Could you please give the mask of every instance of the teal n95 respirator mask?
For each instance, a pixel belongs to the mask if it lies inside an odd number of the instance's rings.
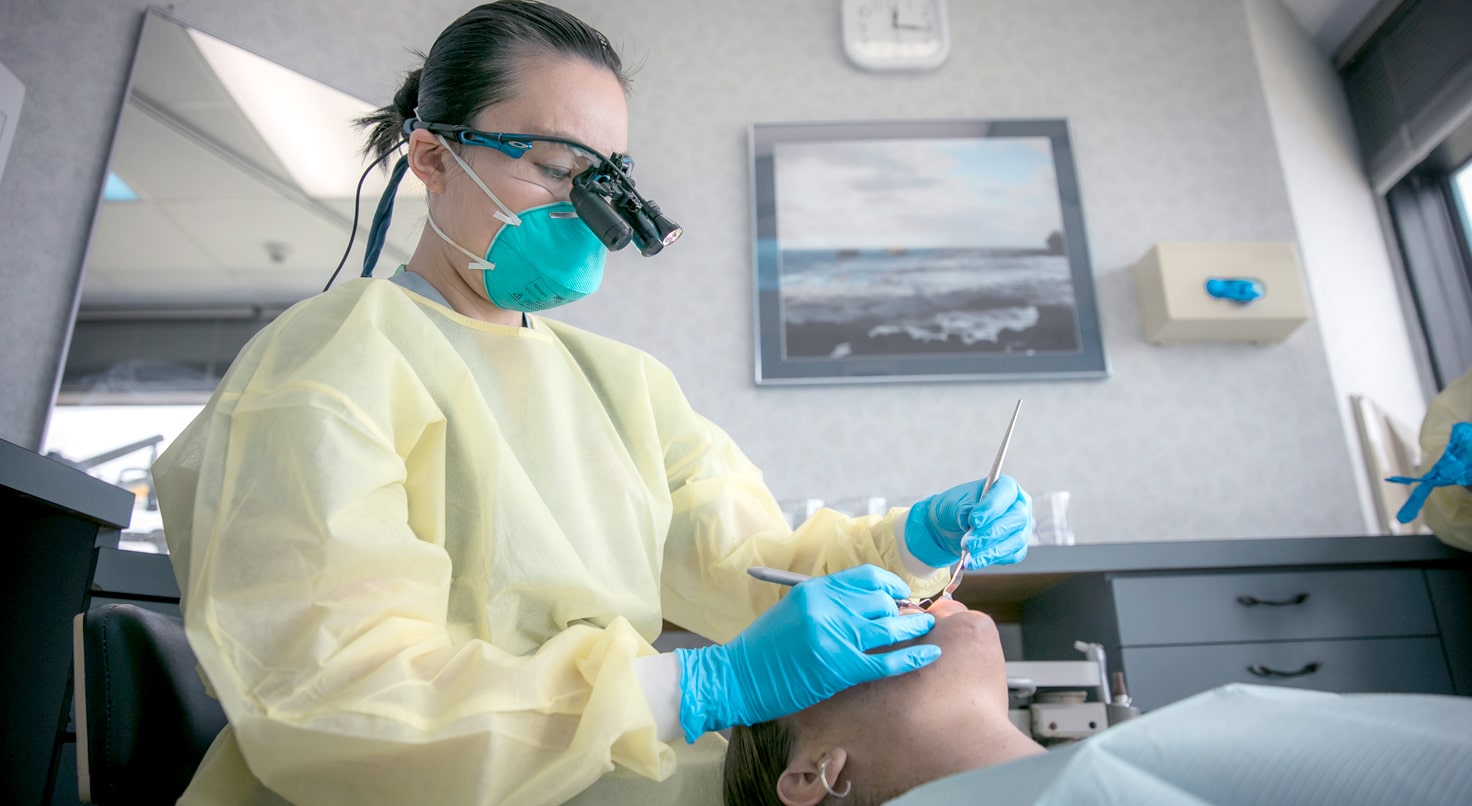
[[[504,224],[492,238],[484,257],[478,256],[449,237],[429,215],[428,222],[433,231],[448,244],[470,258],[465,270],[479,273],[474,284],[498,308],[527,312],[541,311],[578,300],[596,291],[602,280],[607,251],[603,244],[583,222],[570,202],[557,202],[514,213],[498,198],[462,158],[440,136],[436,136],[453,159],[499,209],[493,216]]]
[[[643,256],[652,256],[677,240],[684,231],[635,189],[631,173],[634,161],[619,153],[606,157],[575,141],[540,135],[485,132],[463,126],[429,123],[414,117],[404,122],[404,134],[420,128],[430,130],[462,169],[499,209],[493,216],[503,224],[481,256],[452,240],[430,216],[428,223],[437,236],[471,260],[463,270],[477,274],[472,285],[496,306],[509,310],[538,311],[562,305],[593,293],[600,285],[607,254],[634,242]],[[464,145],[490,148],[509,158],[498,166],[511,178],[539,185],[560,201],[515,213],[506,206],[447,142],[446,136]],[[361,277],[370,277],[384,245],[398,187],[409,166],[406,155],[396,162],[370,227]],[[391,150],[369,165],[359,183],[359,197],[366,174],[391,154]],[[351,235],[338,270],[350,252],[353,239]],[[353,235],[357,228],[357,207],[355,202]]]

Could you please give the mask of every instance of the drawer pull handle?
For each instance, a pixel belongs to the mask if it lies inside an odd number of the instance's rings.
[[[1297,671],[1280,671],[1261,665],[1255,664],[1247,667],[1248,671],[1255,676],[1267,678],[1291,678],[1309,675],[1318,671],[1321,667],[1320,662],[1310,662]]]
[[[1288,606],[1301,604],[1308,600],[1309,594],[1305,592],[1297,595],[1289,599],[1279,600],[1267,600],[1245,595],[1237,597],[1237,601],[1244,606],[1255,606],[1259,605],[1270,606]]]

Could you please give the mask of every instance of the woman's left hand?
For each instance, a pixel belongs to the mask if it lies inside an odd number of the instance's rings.
[[[989,565],[1014,564],[1025,558],[1033,527],[1031,498],[1011,476],[1001,475],[983,497],[984,480],[968,482],[922,500],[912,507],[905,523],[905,543],[915,558],[932,567],[941,568],[959,561],[963,547],[968,554],[967,570],[976,570]]]

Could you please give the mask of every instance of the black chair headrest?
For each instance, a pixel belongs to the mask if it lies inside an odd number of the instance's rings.
[[[86,679],[88,754],[94,803],[172,803],[183,793],[209,745],[227,722],[219,702],[208,695],[195,669],[196,659],[187,642],[182,619],[127,604],[108,604],[90,610],[84,617],[83,634]]]

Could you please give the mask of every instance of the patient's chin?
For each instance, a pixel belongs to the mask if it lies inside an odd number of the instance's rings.
[[[933,602],[925,611],[939,618],[945,617],[959,613],[968,612],[969,609],[963,604],[954,600],[948,599]]]
[[[997,626],[993,619],[984,612],[962,608],[961,610],[953,612],[943,618],[937,620],[937,629],[944,627],[947,632],[953,631],[983,641],[1000,643],[1000,637]]]
[[[926,636],[871,650],[871,655],[923,644],[939,645],[943,652],[940,659],[916,672],[934,671],[932,667],[943,664],[945,669],[960,663],[972,666],[993,657],[997,663],[1001,662],[1000,636],[995,622],[985,613],[967,608],[959,603],[947,602],[933,604],[931,612],[936,615],[935,625]],[[947,605],[937,614],[933,608],[943,605]]]

